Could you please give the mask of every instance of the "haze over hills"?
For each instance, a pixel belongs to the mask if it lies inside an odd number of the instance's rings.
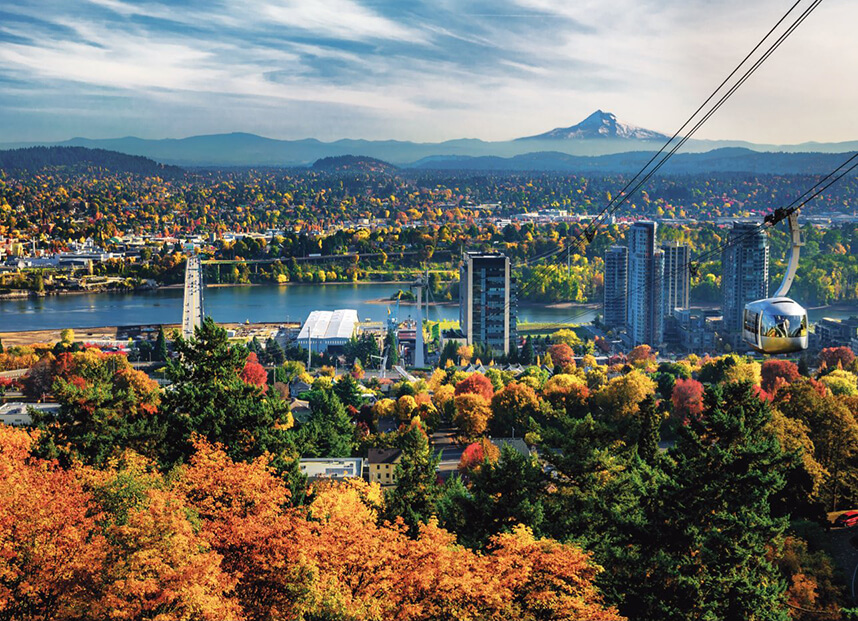
[[[476,139],[461,139],[435,143],[421,143],[393,140],[365,140],[347,139],[325,142],[310,138],[299,140],[279,140],[246,133],[232,133],[152,140],[133,137],[106,139],[75,138],[60,143],[38,143],[53,146],[74,146],[105,149],[127,154],[147,157],[163,163],[184,166],[244,167],[251,166],[307,166],[320,159],[348,155],[359,155],[379,159],[401,167],[420,162],[422,166],[428,158],[452,159],[466,157],[484,157],[509,158],[542,152],[551,152],[573,156],[595,156],[658,150],[666,139],[663,134],[621,122],[612,113],[597,111],[582,122],[567,128],[559,128],[539,135],[507,141],[489,142]],[[740,141],[709,141],[691,139],[683,147],[682,152],[699,153],[725,147],[742,147],[753,151],[814,152],[836,153],[858,149],[858,141],[838,143],[808,143],[797,145],[774,145],[756,144]],[[35,145],[19,144],[0,145],[5,149]]]

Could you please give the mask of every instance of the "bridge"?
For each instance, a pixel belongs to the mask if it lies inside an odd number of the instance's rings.
[[[193,336],[195,328],[201,325],[203,317],[203,290],[202,267],[199,255],[192,255],[187,259],[184,287],[184,294],[182,328],[182,336],[187,339]]]

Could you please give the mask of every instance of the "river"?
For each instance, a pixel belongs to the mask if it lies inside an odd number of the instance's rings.
[[[340,308],[355,308],[361,319],[386,320],[388,306],[395,314],[396,302],[376,303],[380,298],[388,298],[404,285],[388,283],[357,283],[353,284],[326,284],[214,287],[205,289],[204,312],[219,322],[302,322],[312,310],[334,310]],[[0,332],[147,324],[180,323],[183,292],[179,287],[149,291],[122,293],[97,293],[0,300]],[[592,320],[598,311],[586,308],[563,308],[523,305],[518,310],[519,321],[526,322],[586,323]],[[844,318],[858,313],[858,304],[852,304],[809,311],[811,323],[825,316]],[[458,319],[458,306],[431,305],[428,319]],[[400,311],[400,319],[414,316],[415,306],[402,304]]]
[[[360,318],[381,321],[386,320],[388,306],[393,314],[397,311],[395,301],[386,304],[375,301],[390,296],[406,286],[388,283],[356,283],[352,284],[316,284],[279,286],[275,285],[220,287],[209,287],[205,290],[204,309],[206,314],[219,322],[302,322],[312,310],[356,309]],[[181,288],[166,288],[157,290],[122,293],[94,293],[0,300],[0,332],[147,324],[181,323],[183,292]],[[518,313],[519,321],[540,322],[561,322],[574,321],[580,323],[591,321],[597,311],[589,309],[549,308],[538,306],[523,306]],[[428,319],[458,319],[458,306],[431,305]],[[414,316],[416,306],[403,304],[400,310],[400,319]]]

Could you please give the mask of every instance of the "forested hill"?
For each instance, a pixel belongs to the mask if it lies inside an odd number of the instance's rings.
[[[342,156],[327,157],[317,160],[312,166],[313,170],[332,172],[358,171],[365,172],[381,172],[392,173],[397,170],[397,167],[387,162],[374,158],[366,156],[344,155]]]
[[[95,167],[115,172],[123,172],[153,176],[174,176],[183,174],[183,170],[176,166],[164,165],[146,157],[129,155],[113,151],[80,147],[43,147],[37,146],[10,150],[0,151],[0,170],[10,170],[34,172],[48,168],[62,167],[67,168],[84,168]]]

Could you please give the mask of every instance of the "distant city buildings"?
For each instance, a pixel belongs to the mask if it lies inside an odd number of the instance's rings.
[[[690,273],[689,268],[690,258],[688,245],[675,242],[667,242],[662,245],[662,250],[664,254],[664,286],[663,299],[664,305],[663,312],[664,318],[674,315],[677,309],[685,309],[689,307],[690,285]]]
[[[663,298],[664,252],[656,247],[657,223],[652,221],[640,221],[633,224],[628,233],[628,279],[627,312],[627,338],[631,346],[642,344],[657,346],[663,341],[663,327],[664,305]]]
[[[627,312],[628,272],[628,248],[624,246],[612,246],[607,252],[605,258],[605,269],[604,284],[603,323],[610,329],[624,328],[626,324]]]
[[[501,253],[466,252],[463,256],[463,263],[460,274],[460,325],[468,344],[479,343],[489,347],[496,352],[506,355],[515,344],[516,334],[516,310],[517,302],[510,274],[510,259]]]
[[[767,235],[763,227],[751,222],[735,222],[729,233],[728,244],[722,252],[722,323],[724,335],[734,348],[743,342],[741,335],[742,331],[744,308],[747,303],[767,297],[769,280],[769,244]]]

